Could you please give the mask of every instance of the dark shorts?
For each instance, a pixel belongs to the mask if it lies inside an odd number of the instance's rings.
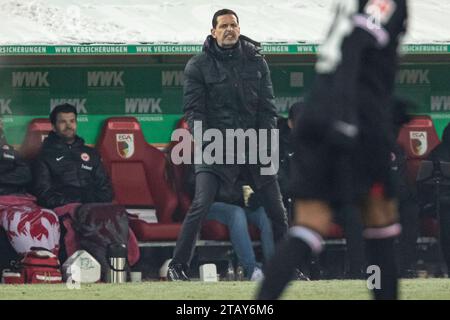
[[[384,189],[384,193],[387,198],[395,198],[397,186],[396,177],[391,171],[391,153],[393,142],[393,137],[389,127],[382,123],[371,122],[361,126],[362,127],[359,138],[354,148],[349,151],[330,144],[325,141],[321,143],[298,140],[295,155],[295,169],[297,173],[294,178],[294,194],[297,199],[318,200],[327,202],[335,207],[357,202],[367,195],[374,184],[381,184]]]

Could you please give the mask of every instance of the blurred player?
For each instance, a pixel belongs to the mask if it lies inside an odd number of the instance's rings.
[[[401,36],[406,32],[407,7],[406,0],[341,0],[335,2],[335,18],[325,41],[321,47],[316,67],[317,77],[309,97],[305,111],[296,121],[296,161],[298,165],[298,182],[294,191],[296,200],[294,224],[289,233],[288,239],[279,245],[265,273],[266,277],[258,294],[258,299],[274,299],[279,297],[291,278],[295,268],[321,252],[323,237],[328,232],[332,219],[332,211],[346,204],[353,203],[360,205],[365,229],[363,234],[365,238],[369,264],[379,267],[380,285],[373,290],[375,299],[397,299],[397,278],[394,255],[394,238],[400,234],[401,228],[397,221],[396,187],[390,172],[390,152],[395,141],[392,122],[393,91],[398,57],[397,53]]]

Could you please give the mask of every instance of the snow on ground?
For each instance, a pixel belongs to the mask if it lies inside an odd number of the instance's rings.
[[[148,43],[153,42],[202,43],[211,28],[211,19],[214,12],[224,7],[234,9],[240,17],[241,33],[263,42],[297,42],[320,43],[331,19],[330,12],[331,0],[169,0],[0,0],[0,44],[66,44],[89,43]],[[450,0],[410,0],[410,33],[406,39],[406,43],[425,43],[450,42]]]

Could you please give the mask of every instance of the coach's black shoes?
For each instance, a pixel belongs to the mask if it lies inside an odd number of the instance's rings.
[[[167,277],[168,281],[190,281],[189,277],[186,274],[182,264],[172,264],[174,265],[169,265],[167,273]]]

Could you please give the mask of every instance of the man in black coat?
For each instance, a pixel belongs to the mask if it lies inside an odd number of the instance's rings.
[[[221,9],[214,14],[211,32],[204,44],[202,53],[190,59],[186,66],[184,76],[184,112],[190,131],[195,135],[201,125],[202,130],[217,129],[225,136],[226,129],[276,129],[276,111],[269,69],[265,59],[261,56],[259,44],[246,37],[240,35],[239,20],[236,13],[228,9]],[[203,219],[214,201],[226,201],[227,193],[223,191],[234,187],[239,175],[252,182],[252,187],[262,195],[265,209],[272,223],[275,241],[281,239],[287,230],[287,219],[275,173],[263,176],[260,164],[237,164],[233,164],[208,164],[204,162],[195,165],[196,181],[196,191],[192,205],[183,223],[183,227],[178,239],[173,258],[168,271],[168,280],[189,280],[185,272],[188,266]],[[250,144],[245,152],[246,161],[252,156],[251,148],[256,146]],[[263,148],[260,140],[257,147]],[[226,150],[233,154],[235,150]]]
[[[72,203],[111,202],[113,198],[113,193],[109,178],[102,164],[100,156],[96,150],[84,144],[84,140],[76,135],[77,123],[77,112],[75,107],[69,104],[64,104],[55,107],[50,115],[53,130],[44,141],[40,152],[33,168],[34,180],[33,190],[40,205],[49,208],[53,208]]]

